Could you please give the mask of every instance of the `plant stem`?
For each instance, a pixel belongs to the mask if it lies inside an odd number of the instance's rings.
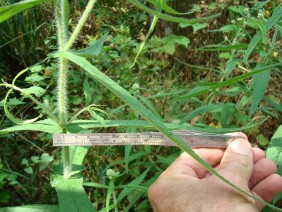
[[[57,100],[59,115],[59,124],[64,128],[66,125],[68,117],[67,98],[67,83],[68,67],[67,60],[61,57],[60,56],[58,63],[59,68],[57,90]],[[63,51],[65,49],[65,45],[68,38],[68,0],[56,0],[54,4],[58,35],[58,41],[59,51]],[[67,147],[63,147],[62,153],[63,159],[63,163],[64,177],[67,178],[70,176],[71,170],[70,147],[66,146]]]
[[[70,38],[66,44],[64,49],[65,51],[69,50],[72,45],[80,32],[87,19],[92,8],[96,2],[96,0],[90,0],[87,5],[82,16],[81,17],[79,21]]]

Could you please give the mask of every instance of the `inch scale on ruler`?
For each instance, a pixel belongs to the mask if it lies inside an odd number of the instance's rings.
[[[140,133],[102,133],[80,134],[53,134],[53,145],[56,146],[103,146],[126,145],[147,145],[170,146],[175,146],[175,143],[169,140],[166,136],[161,133],[157,132],[144,132]],[[226,148],[228,144],[232,141],[237,138],[243,138],[239,136],[215,134],[199,132],[183,130],[177,130],[172,132],[176,133],[190,148]]]

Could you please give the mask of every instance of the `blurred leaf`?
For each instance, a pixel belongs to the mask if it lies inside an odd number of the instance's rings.
[[[187,48],[190,42],[189,38],[182,36],[173,35],[169,35],[161,39],[161,41],[163,44],[162,46],[157,48],[153,49],[154,52],[165,52],[171,55],[173,55],[175,52],[175,45],[178,44],[185,46]]]
[[[229,59],[231,56],[229,53],[225,52],[219,54],[219,58]]]
[[[30,76],[25,78],[25,81],[28,82],[34,83],[39,82],[44,80],[44,77],[41,76],[36,74],[34,74]]]
[[[33,94],[37,97],[41,97],[45,92],[46,91],[42,88],[38,86],[31,86],[31,87],[24,89],[22,89],[24,95],[24,93],[30,94]]]
[[[50,0],[23,0],[25,1],[21,1],[21,2],[6,6],[0,7],[0,23],[17,14],[18,13],[28,9],[34,6],[41,4],[41,3],[49,1]]]
[[[194,34],[195,32],[208,26],[208,24],[206,23],[196,23],[192,25],[193,30]]]
[[[24,169],[25,172],[32,175],[33,174],[33,170],[32,167],[28,167]]]
[[[0,135],[3,134],[19,131],[27,130],[30,131],[39,131],[53,134],[54,133],[60,133],[61,131],[61,129],[59,125],[58,125],[50,119],[47,119],[43,120],[27,124],[14,126],[2,129],[0,129]]]
[[[19,99],[14,98],[13,99],[9,99],[9,100],[6,104],[10,106],[15,105],[21,105],[26,103],[18,100]],[[4,106],[4,100],[3,100],[1,101],[0,102],[0,107]]]
[[[282,177],[282,125],[279,126],[279,127],[271,139],[271,140],[266,152],[266,157],[273,161],[277,164],[279,168],[278,169],[278,175],[279,173]]]
[[[96,56],[98,56],[101,52],[102,51],[104,42],[108,35],[108,33],[105,33],[101,38],[93,42],[91,42],[89,47],[79,50],[73,50],[75,49],[70,50],[71,52],[75,54],[86,58],[90,58]]]
[[[252,103],[250,109],[250,116],[254,114],[255,110],[256,111],[259,104],[263,98],[264,94],[268,84],[268,82],[270,78],[270,70],[266,70],[264,71],[253,75],[253,86],[252,99]],[[268,66],[264,65],[266,64],[259,63],[254,70],[262,69]]]

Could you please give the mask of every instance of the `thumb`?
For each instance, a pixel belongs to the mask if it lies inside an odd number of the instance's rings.
[[[236,139],[230,143],[225,152],[217,171],[233,183],[248,188],[248,183],[252,173],[253,167],[253,153],[252,148],[250,144],[247,140],[243,139]]]

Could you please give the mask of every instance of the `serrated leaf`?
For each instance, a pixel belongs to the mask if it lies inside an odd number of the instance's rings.
[[[73,50],[75,49],[70,50],[71,52],[75,54],[86,58],[90,58],[96,56],[98,56],[101,52],[102,51],[104,42],[107,37],[108,33],[105,33],[101,38],[95,41],[91,42],[89,47],[79,50]]]
[[[269,70],[265,70],[265,71],[253,75],[253,86],[252,99],[252,103],[250,109],[250,115],[253,115],[255,111],[256,111],[259,104],[263,98],[266,88],[267,88],[268,82],[270,78],[270,72]],[[255,70],[261,69],[266,67],[266,65],[261,63],[256,66]]]
[[[46,91],[42,88],[38,86],[31,86],[31,87],[24,89],[22,89],[23,93],[32,94],[33,94],[37,97],[41,97],[45,92]]]
[[[21,12],[34,6],[41,4],[41,3],[49,1],[50,0],[24,0],[26,1],[21,1],[21,2],[6,6],[0,7],[0,23],[6,20],[20,12]]]

